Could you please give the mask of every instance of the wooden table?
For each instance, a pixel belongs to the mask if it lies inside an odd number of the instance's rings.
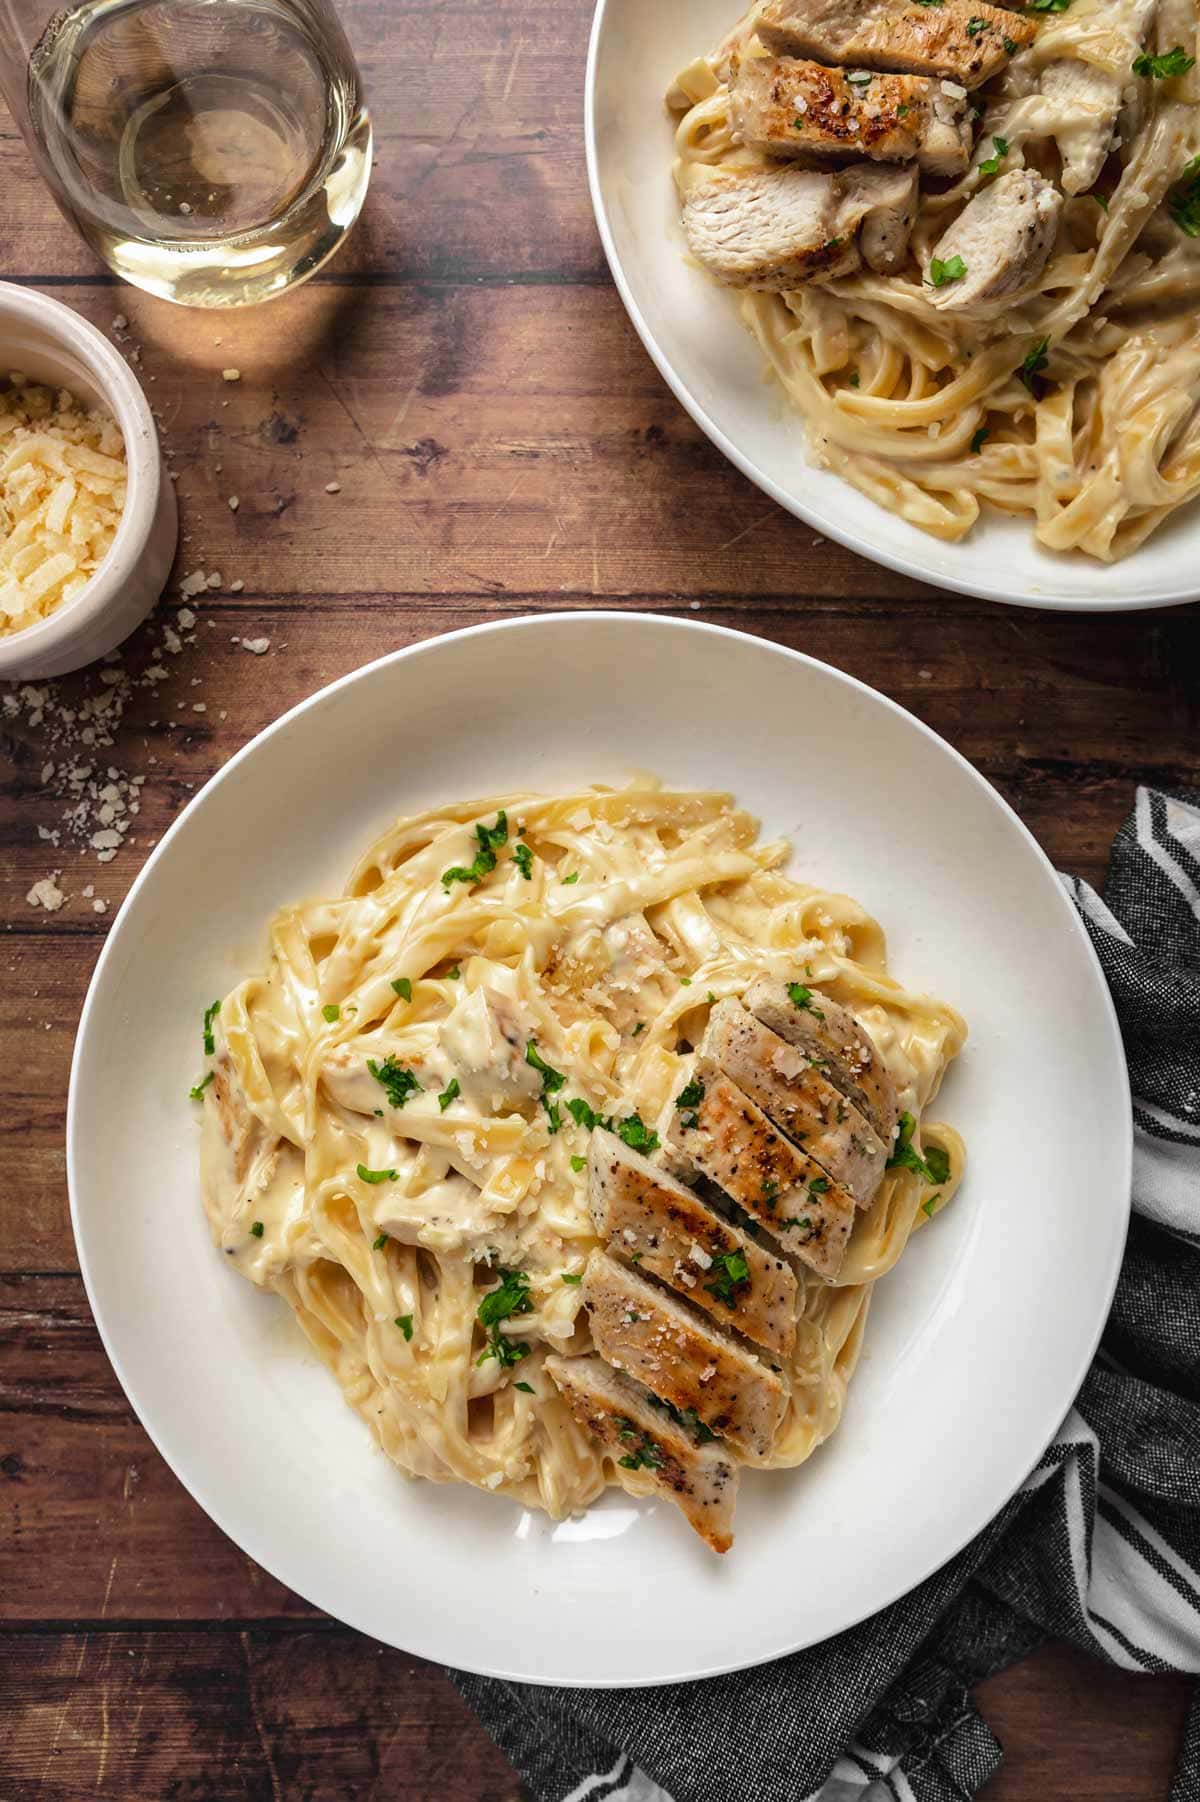
[[[146,1441],[100,1349],[77,1271],[64,1182],[63,1117],[72,1039],[90,972],[110,921],[148,849],[198,785],[281,710],[378,653],[462,625],[541,609],[606,605],[698,615],[806,649],[887,692],[950,740],[1006,794],[1055,861],[1100,882],[1111,838],[1141,781],[1182,785],[1200,775],[1200,609],[1088,620],[1007,610],[938,593],[863,563],[784,515],[720,459],[674,402],[643,353],[609,282],[587,202],[579,120],[589,0],[354,0],[348,11],[378,123],[378,160],[365,219],[333,269],[275,307],[241,317],[188,314],[113,284],[56,215],[7,119],[0,122],[0,268],[63,299],[107,329],[121,313],[178,471],[184,538],[179,570],[216,574],[177,653],[163,642],[178,592],[124,652],[127,673],[168,666],[168,681],[126,687],[95,669],[59,683],[44,718],[25,699],[3,733],[0,1133],[0,1697],[0,1794],[4,1801],[178,1797],[512,1801],[519,1783],[438,1671],[321,1618],[248,1561],[195,1507]],[[1127,1677],[1051,1649],[984,1687],[983,1705],[1010,1753],[993,1802],[1071,1797],[1136,1802],[1165,1798],[1187,1685]],[[56,741],[62,711],[117,690],[124,714],[94,761],[145,779],[136,827],[107,864],[62,834],[61,770],[85,751]],[[56,869],[69,901],[53,914],[27,904],[32,883]],[[239,641],[260,636],[271,649],[251,656]]]

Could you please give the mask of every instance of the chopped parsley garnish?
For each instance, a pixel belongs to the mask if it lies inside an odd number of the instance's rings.
[[[968,21],[966,27],[966,35],[972,39],[978,37],[987,27],[987,21],[980,17],[972,17]]]
[[[825,1013],[812,1005],[812,991],[804,985],[793,982],[787,985],[789,997],[794,1007],[801,1011],[809,1011],[815,1019],[824,1021]]]
[[[1048,337],[1042,337],[1027,354],[1017,372],[1018,377],[1031,393],[1036,396],[1038,379],[1048,365]]]
[[[400,978],[392,981],[391,986],[398,997],[407,1002],[412,1002],[412,984],[409,978]]]
[[[583,1098],[573,1097],[566,1100],[566,1106],[576,1124],[586,1130],[592,1130],[598,1127],[615,1133],[630,1148],[647,1154],[658,1148],[659,1142],[657,1133],[645,1125],[638,1114],[622,1118],[597,1114]]]
[[[560,1130],[561,1118],[558,1106],[549,1098],[564,1086],[566,1079],[565,1075],[546,1064],[537,1051],[536,1040],[531,1039],[527,1044],[525,1061],[542,1075],[543,1087],[540,1099],[547,1116],[549,1130],[552,1135]]]
[[[630,1262],[635,1265],[639,1264],[644,1258],[644,1251],[640,1250],[630,1255]]]
[[[964,277],[967,272],[967,266],[961,256],[957,255],[943,261],[935,257],[931,261],[927,281],[935,288],[940,288]]]
[[[612,1129],[629,1148],[648,1154],[658,1148],[659,1140],[657,1132],[647,1127],[637,1113],[613,1122]]]
[[[744,1253],[737,1250],[721,1254],[714,1258],[710,1272],[712,1280],[704,1284],[705,1290],[731,1308],[736,1307],[736,1291],[750,1284],[749,1268]]]
[[[803,131],[806,126],[806,122],[804,118],[798,116],[793,118],[793,128],[799,131]]]
[[[220,1010],[221,1004],[219,999],[213,1002],[204,1012],[203,1021],[203,1047],[205,1055],[212,1056],[215,1052],[215,1039],[213,1031],[213,1023]]]
[[[900,1118],[900,1129],[894,1150],[888,1160],[887,1168],[901,1167],[911,1170],[925,1182],[934,1186],[944,1184],[949,1178],[950,1168],[948,1155],[943,1148],[932,1145],[924,1156],[917,1152],[911,1142],[916,1123],[911,1113],[903,1112]]]
[[[251,1236],[257,1239],[262,1239],[264,1232],[264,1223],[260,1220],[254,1222],[251,1226],[249,1230]]]
[[[972,453],[977,455],[990,434],[989,428],[985,426],[979,428],[972,437],[970,447]]]
[[[782,1221],[781,1225],[785,1228],[793,1227],[803,1230],[807,1230],[811,1228],[811,1219],[807,1216],[802,1217],[790,1217]]]
[[[677,1110],[687,1109],[692,1110],[698,1108],[704,1099],[705,1091],[703,1082],[698,1079],[693,1079],[681,1089],[675,1101],[674,1105]]]
[[[391,1168],[376,1170],[370,1169],[361,1163],[356,1165],[356,1172],[360,1180],[368,1184],[377,1185],[389,1180],[393,1181],[397,1180],[397,1171]]]
[[[940,7],[943,3],[943,0],[916,0],[916,4],[927,6],[936,6]]]
[[[766,1178],[763,1183],[762,1192],[762,1200],[768,1204],[773,1204],[779,1193],[780,1184],[774,1178]]]
[[[662,1398],[649,1394],[646,1399],[650,1405],[666,1413],[675,1424],[692,1433],[699,1444],[711,1443],[718,1440],[718,1436],[702,1421],[693,1407],[681,1410]]]
[[[523,1381],[518,1381],[512,1386],[517,1390],[531,1395],[536,1393],[532,1386],[528,1383]]]
[[[857,87],[864,87],[870,84],[873,78],[871,73],[867,71],[854,71],[845,76],[848,83]]]
[[[531,880],[532,876],[533,851],[527,844],[519,843],[514,846],[513,859],[524,879]]]
[[[1062,13],[1069,9],[1073,0],[1026,0],[1026,10],[1045,13]]]
[[[911,110],[907,103],[902,103],[896,107],[896,118],[904,118]]]
[[[445,973],[448,980],[459,980],[461,976],[461,968],[456,964]]]
[[[1091,197],[1106,215],[1109,210],[1109,202],[1108,197],[1097,191],[1092,193]]]
[[[395,1318],[394,1324],[402,1333],[406,1341],[411,1341],[413,1334],[413,1317],[410,1313]]]
[[[583,1279],[581,1273],[570,1273],[564,1272],[561,1276],[561,1280],[564,1284],[571,1285],[577,1285],[581,1284]]]
[[[830,1189],[830,1180],[822,1175],[811,1180],[808,1186],[810,1195],[819,1196]]]
[[[661,1468],[663,1461],[659,1448],[648,1435],[643,1434],[640,1442],[633,1451],[624,1455],[618,1459],[619,1465],[624,1468],[635,1470],[642,1467],[653,1470]],[[629,1435],[623,1432],[620,1437],[625,1438]]]
[[[1015,40],[1006,36],[1002,38],[1002,44],[1005,54],[1010,57],[1018,54],[1019,46]]]
[[[541,1074],[543,1081],[543,1092],[548,1093],[555,1093],[564,1086],[566,1079],[564,1075],[547,1064],[538,1053],[536,1040],[532,1039],[526,1045],[525,1061]]]
[[[579,881],[580,872],[577,870],[570,875],[562,878],[562,886],[573,885]]]
[[[682,986],[691,986],[692,982],[692,977],[685,975],[681,975],[678,980]]]
[[[1173,220],[1179,229],[1192,238],[1200,237],[1200,154],[1187,164],[1180,179],[1168,193],[1168,209]]]
[[[638,1020],[634,1026],[631,1036],[636,1038],[646,1030],[645,1021]]]
[[[477,883],[495,868],[497,863],[496,849],[507,842],[508,834],[507,816],[504,810],[499,810],[494,827],[489,828],[480,821],[474,828],[479,847],[473,862],[470,866],[454,866],[442,873],[441,881],[447,893],[455,882]]]
[[[340,1018],[340,1007],[335,1003],[325,1004],[322,1008],[322,1013],[324,1018],[327,1023],[334,1023]]]
[[[423,1087],[410,1068],[399,1063],[393,1054],[389,1054],[381,1064],[369,1059],[367,1063],[368,1072],[385,1088],[389,1105],[401,1110],[413,1094],[423,1092]]]
[[[523,1270],[501,1269],[497,1273],[501,1279],[500,1285],[484,1296],[477,1310],[477,1319],[489,1332],[489,1343],[476,1363],[481,1364],[493,1356],[503,1366],[511,1366],[529,1354],[530,1347],[522,1341],[510,1339],[500,1331],[500,1322],[512,1316],[527,1314],[533,1310],[533,1299],[529,1292],[529,1277]]]
[[[1000,136],[993,135],[992,141],[995,154],[981,162],[979,166],[980,173],[984,175],[993,175],[997,173],[1003,160],[1007,156],[1010,146],[1008,140]]]
[[[210,1070],[200,1081],[189,1090],[189,1099],[194,1101],[201,1099],[205,1090],[214,1079],[215,1072]]]
[[[586,1166],[587,1160],[585,1156],[577,1154],[571,1156],[570,1163],[572,1170],[576,1173],[580,1173]]]
[[[385,1232],[381,1232],[373,1242],[372,1249],[376,1251],[384,1249],[389,1241],[389,1235]]]
[[[1181,45],[1162,55],[1140,54],[1132,62],[1132,71],[1136,75],[1153,79],[1170,79],[1183,76],[1195,66],[1195,58],[1187,54]]]
[[[925,1200],[922,1204],[922,1211],[927,1217],[932,1218],[934,1213],[936,1203],[940,1198],[940,1190]]]
[[[446,1089],[438,1095],[439,1110],[444,1113],[448,1107],[460,1094],[460,1086],[457,1078],[452,1078]]]
[[[848,384],[852,387],[857,389],[860,385],[860,373],[857,371],[852,371],[848,378]]]

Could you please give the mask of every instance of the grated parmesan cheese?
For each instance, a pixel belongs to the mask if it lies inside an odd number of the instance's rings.
[[[43,619],[82,590],[110,549],[124,508],[126,493],[125,447],[119,428],[104,410],[90,408],[68,392],[27,383],[18,372],[12,372],[9,388],[0,393],[0,638],[21,630]]]

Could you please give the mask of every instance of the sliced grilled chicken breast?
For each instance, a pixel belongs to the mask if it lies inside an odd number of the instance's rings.
[[[507,1109],[535,1099],[541,1093],[541,1076],[526,1060],[526,1048],[532,1033],[512,999],[482,986],[472,992],[462,991],[440,1029],[441,1044],[458,1074],[462,1095],[483,1111]]]
[[[944,311],[1002,302],[1038,278],[1044,269],[1055,242],[1064,198],[1056,186],[1034,171],[1020,168],[1004,175],[976,194],[934,247],[932,257],[945,263],[958,256],[965,266],[965,275],[931,291],[932,304]]]
[[[699,1058],[692,1079],[675,1098],[674,1117],[668,1131],[672,1141],[696,1168],[772,1234],[777,1241],[826,1279],[835,1277],[841,1265],[855,1213],[854,1198],[828,1175],[823,1168],[776,1129],[761,1110],[708,1059]]]
[[[894,273],[901,269],[907,259],[910,236],[916,213],[920,174],[914,163],[903,167],[878,172],[887,178],[888,198],[881,200],[878,174],[872,185],[873,196],[870,209],[863,218],[859,238],[859,250],[868,268],[879,274]],[[856,180],[856,171],[847,171],[846,183],[849,189]]]
[[[1044,128],[1057,140],[1063,164],[1062,187],[1068,195],[1086,192],[1095,184],[1112,143],[1126,85],[1156,9],[1157,0],[1075,0],[1070,19],[1052,16],[1038,43],[1037,61],[1041,61],[1040,90],[1048,105]]]
[[[582,1292],[596,1349],[606,1361],[641,1382],[655,1394],[682,1412],[693,1411],[709,1430],[752,1458],[765,1456],[771,1446],[787,1402],[788,1390],[780,1374],[674,1297],[599,1250],[589,1258]]]
[[[598,1438],[616,1459],[644,1473],[650,1483],[681,1510],[688,1522],[713,1550],[723,1554],[733,1544],[733,1521],[739,1473],[719,1443],[698,1444],[694,1435],[662,1408],[654,1406],[645,1391],[595,1356],[572,1357],[548,1356],[543,1363],[579,1423]]]
[[[670,1286],[715,1319],[786,1359],[795,1345],[797,1283],[792,1269],[782,1257],[755,1244],[696,1196],[611,1133],[596,1128],[589,1144],[589,1206],[598,1235],[610,1243],[610,1250]]]
[[[682,220],[691,251],[713,276],[727,285],[770,291],[789,291],[817,278],[851,272],[860,265],[856,245],[838,232],[837,195],[832,176],[803,170],[782,170],[749,175],[724,175],[694,190],[686,199]]]
[[[801,981],[790,984],[765,976],[757,979],[741,998],[745,1007],[765,1026],[809,1056],[815,1068],[863,1112],[890,1154],[900,1114],[894,1083],[868,1032],[848,1009],[826,995],[807,988]]]
[[[1053,132],[1063,161],[1062,186],[1071,195],[1087,192],[1097,180],[1111,144],[1121,103],[1122,84],[1114,75],[1081,61],[1066,58],[1049,63],[1040,74],[1041,94],[1052,103],[1054,120]]]
[[[806,1054],[766,1027],[736,1000],[724,1000],[712,1009],[699,1054],[712,1059],[763,1111],[773,1123],[796,1142],[862,1205],[870,1201],[879,1185],[888,1151],[865,1116],[812,1064]]]
[[[944,94],[940,82],[921,77],[828,68],[808,60],[757,58],[741,62],[732,91],[732,115],[735,128],[748,146],[772,157],[843,163],[861,158],[889,162],[916,162],[923,171],[950,176],[962,174],[968,168],[974,138],[964,99]]]
[[[756,21],[760,41],[775,54],[814,58],[824,62],[948,78],[969,90],[981,85],[1036,36],[1036,23],[980,0],[944,0],[937,6],[883,0],[803,0],[767,0]]]
[[[867,163],[830,173],[790,168],[751,174],[722,174],[690,193],[684,205],[683,221],[691,252],[721,283],[767,291],[789,291],[813,280],[852,272],[860,266],[858,231],[885,217],[893,238],[899,221],[911,215],[915,175],[911,170]]]

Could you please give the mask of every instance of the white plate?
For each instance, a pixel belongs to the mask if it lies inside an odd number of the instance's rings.
[[[69,1180],[80,1260],[100,1332],[129,1398],[164,1457],[203,1507],[246,1552],[301,1595],[364,1632],[421,1656],[522,1680],[636,1685],[698,1676],[759,1662],[835,1633],[909,1589],[963,1545],[1021,1483],[1070,1405],[1097,1342],[1118,1269],[1128,1212],[1131,1126],[1125,1066],[1109,998],[1087,940],[1052,869],[1013,813],[956,753],[895,705],[832,668],[750,637],[682,621],[602,612],[547,616],[454,634],[378,661],[317,694],[254,740],[195,798],[149,860],[112,929],[86,1002],[73,1069],[68,1126]],[[970,1022],[970,1042],[937,1108],[966,1135],[970,1169],[960,1196],[879,1288],[843,1427],[803,1470],[743,1482],[734,1551],[717,1560],[670,1508],[612,1495],[583,1519],[557,1524],[471,1489],[405,1482],[378,1452],[278,1300],[251,1289],[211,1247],[198,1193],[196,1112],[185,1097],[198,1072],[202,1008],[265,957],[265,923],[281,903],[338,889],[359,852],[398,813],[489,789],[622,780],[639,767],[677,783],[730,787],[775,832],[793,836],[797,873],[851,891],[886,924],[895,971],[957,1004]]]
[[[1029,523],[985,514],[966,543],[944,544],[879,507],[839,478],[808,464],[802,418],[764,378],[764,357],[736,314],[736,300],[689,264],[671,174],[673,123],[662,98],[672,79],[688,61],[711,50],[745,10],[744,0],[597,0],[588,65],[585,125],[590,188],[599,230],[617,287],[646,348],[677,397],[717,447],[774,500],[820,531],[882,565],[944,587],[998,601],[1055,609],[1120,610],[1183,603],[1200,594],[1196,570],[1196,509],[1187,508],[1122,565],[1108,568],[1082,556],[1055,557],[1035,546]]]

